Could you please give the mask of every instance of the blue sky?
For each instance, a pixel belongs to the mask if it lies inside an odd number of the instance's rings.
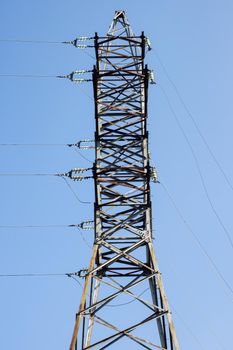
[[[80,35],[91,36],[96,32],[105,35],[116,8],[125,10],[135,33],[140,33],[143,29],[151,40],[153,49],[147,56],[146,60],[155,73],[157,85],[150,86],[149,99],[149,114],[150,148],[153,163],[157,168],[161,182],[165,185],[183,216],[229,285],[233,288],[232,249],[226,235],[233,237],[232,207],[233,191],[227,183],[207,150],[158,59],[158,55],[214,154],[232,183],[233,179],[232,152],[232,113],[233,51],[232,46],[233,24],[232,19],[233,5],[232,1],[163,1],[149,0],[142,2],[137,0],[113,1],[45,1],[35,2],[24,0],[19,1],[2,1],[0,15],[0,39],[13,39],[59,41],[70,40]],[[233,302],[233,295],[220,278],[202,250],[175,210],[164,188],[160,185],[153,185],[153,214],[155,246],[182,349],[228,349],[231,341]],[[0,112],[1,116],[0,143],[72,143],[84,138],[93,138],[94,120],[91,83],[75,85],[68,81],[49,78],[17,78],[0,76],[1,94]],[[19,349],[29,350],[68,349],[76,310],[78,306],[81,292],[79,285],[67,277],[40,277],[34,278],[1,278],[0,319],[1,329],[0,348],[12,350]],[[38,229],[22,228],[12,229],[0,228],[0,274],[21,273],[59,273],[75,271],[87,266],[91,252],[76,228],[54,228]],[[1,218],[0,225],[31,225],[70,224],[93,218],[93,204],[81,204],[74,197],[62,179],[54,177],[19,177],[1,176]],[[91,69],[95,61],[83,51],[70,46],[51,44],[31,44],[0,42],[1,54],[0,74],[13,74],[52,75],[67,74],[76,69]],[[91,163],[85,160],[73,150],[65,147],[0,147],[1,165],[0,173],[60,173],[75,167],[89,167]],[[80,198],[85,201],[93,201],[93,183],[89,181],[72,185]],[[175,113],[195,153],[214,212],[206,196],[197,166],[189,147],[174,117]],[[82,151],[84,156],[93,161],[93,151]],[[88,242],[92,243],[92,231],[84,233]],[[87,53],[94,55],[90,48]]]

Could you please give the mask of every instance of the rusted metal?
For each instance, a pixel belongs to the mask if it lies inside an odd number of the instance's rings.
[[[96,126],[95,141],[96,157],[93,173],[95,184],[95,236],[93,252],[76,321],[70,350],[79,349],[85,350],[90,349],[122,348],[127,349],[130,344],[148,349],[180,350],[168,303],[165,293],[152,242],[150,182],[157,181],[155,169],[150,167],[150,161],[148,149],[147,113],[148,87],[150,72],[144,62],[147,39],[143,33],[139,36],[135,36],[123,11],[116,11],[114,18],[106,37],[99,37],[95,34],[94,41],[96,64],[93,70],[93,80],[95,103],[95,116]],[[113,307],[110,314],[108,307]],[[129,316],[133,309],[133,317]],[[149,326],[154,323],[154,329]],[[79,326],[83,321],[83,328]],[[148,331],[143,331],[148,327]]]

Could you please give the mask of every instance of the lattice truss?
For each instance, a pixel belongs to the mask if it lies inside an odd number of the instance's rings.
[[[95,102],[96,132],[96,159],[94,173],[96,194],[95,213],[95,237],[93,252],[85,282],[83,293],[71,343],[71,350],[78,349],[136,349],[141,348],[178,350],[179,347],[156,259],[152,241],[150,186],[151,172],[148,151],[147,112],[147,99],[148,81],[150,72],[144,64],[144,58],[148,40],[143,35],[135,36],[131,29],[123,11],[117,11],[106,37],[95,36],[95,47],[97,60],[93,75]]]

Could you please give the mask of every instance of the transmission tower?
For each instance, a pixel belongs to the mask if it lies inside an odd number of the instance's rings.
[[[95,185],[95,236],[90,264],[86,273],[84,287],[71,341],[70,350],[104,349],[108,348],[125,350],[138,348],[179,350],[178,342],[152,242],[152,229],[150,183],[157,180],[155,171],[149,164],[147,118],[148,83],[152,78],[151,72],[144,63],[145,51],[150,48],[148,39],[143,34],[135,36],[123,11],[116,11],[113,21],[106,36],[102,37],[95,34],[94,42],[96,61],[93,72],[96,129],[95,138],[96,157],[93,169]]]

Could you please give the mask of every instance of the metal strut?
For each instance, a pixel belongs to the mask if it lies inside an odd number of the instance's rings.
[[[151,46],[143,32],[140,36],[135,36],[123,11],[116,11],[113,21],[106,36],[100,38],[96,33],[94,41],[96,56],[96,65],[93,71],[96,128],[95,139],[96,158],[93,173],[95,184],[95,237],[92,255],[86,276],[83,292],[70,346],[70,350],[81,349],[136,349],[140,348],[170,350],[180,350],[172,318],[152,242],[152,229],[150,183],[158,181],[155,168],[150,166],[148,143],[147,118],[148,83],[154,81],[153,75],[144,63],[145,52]],[[110,312],[107,306],[116,305]]]

